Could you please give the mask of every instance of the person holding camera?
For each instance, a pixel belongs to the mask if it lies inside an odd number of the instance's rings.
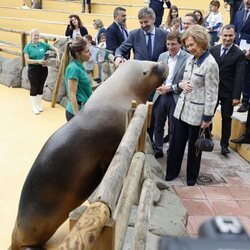
[[[88,62],[91,56],[90,48],[90,44],[85,38],[79,37],[72,41],[72,44],[68,44],[71,55],[73,59],[68,65],[65,71],[65,81],[66,89],[68,100],[66,108],[66,117],[67,121],[71,120],[81,109],[88,99],[92,93],[91,82],[87,72],[83,66],[83,62]]]
[[[84,27],[80,18],[78,15],[70,15],[69,18],[69,24],[68,24],[65,32],[65,36],[69,36],[72,39],[76,39],[78,37],[83,37],[88,34],[88,30]]]
[[[199,174],[201,159],[201,151],[197,152],[197,148],[195,147],[195,143],[199,136],[200,130],[208,128],[212,119],[218,96],[219,74],[218,66],[215,60],[208,50],[209,44],[209,36],[205,28],[199,25],[193,25],[185,31],[182,37],[182,42],[189,53],[193,55],[187,59],[186,66],[184,71],[183,80],[176,85],[182,91],[178,99],[174,113],[175,121],[175,125],[173,129],[172,143],[170,145],[167,161],[167,168],[165,180],[170,181],[178,177],[181,167],[187,141],[188,141],[187,174],[187,185],[191,186],[195,185]]]
[[[41,113],[43,110],[41,106],[42,95],[43,93],[43,89],[48,73],[48,69],[46,65],[46,61],[44,59],[46,51],[51,50],[56,52],[57,57],[57,61],[59,61],[59,54],[58,49],[46,43],[39,41],[40,33],[38,29],[35,28],[30,31],[31,42],[26,45],[24,49],[24,53],[25,61],[28,66],[28,78],[30,82],[30,98],[32,106],[32,112],[37,115]]]

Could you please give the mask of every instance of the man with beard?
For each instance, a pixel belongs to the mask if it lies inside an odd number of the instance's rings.
[[[141,28],[130,31],[128,38],[116,49],[115,56],[115,64],[118,68],[118,65],[123,62],[123,58],[132,48],[134,55],[134,59],[139,60],[157,61],[160,54],[166,51],[166,42],[167,32],[159,28],[155,27],[154,22],[155,24],[155,13],[152,9],[148,7],[144,7],[139,11],[138,16],[139,21]],[[152,117],[151,121],[151,125],[148,131],[151,140],[153,143],[154,119],[155,113],[157,109],[156,105],[154,105]],[[153,92],[148,101],[152,101],[154,94]]]
[[[106,36],[106,49],[114,52],[115,54],[116,49],[120,46],[123,41],[128,37],[128,33],[125,27],[126,25],[126,17],[127,17],[126,13],[126,9],[125,9],[121,7],[117,7],[114,11],[114,21],[107,29],[105,34]],[[123,56],[127,59],[129,58],[129,53],[125,53]]]

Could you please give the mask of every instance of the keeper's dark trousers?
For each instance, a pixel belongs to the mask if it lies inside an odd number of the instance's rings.
[[[42,95],[44,86],[48,73],[48,68],[40,65],[30,65],[28,68],[28,78],[30,82],[31,87],[30,92],[30,96]]]
[[[198,156],[196,156],[196,150],[195,143],[198,137],[200,129],[200,126],[193,126],[186,123],[181,120],[174,118],[175,119],[173,135],[172,143],[171,143],[167,159],[167,171],[166,173],[168,177],[174,178],[178,176],[180,172],[184,154],[187,141],[188,141],[188,147],[187,168],[187,182],[196,182],[199,174],[201,159],[201,152],[198,153]]]

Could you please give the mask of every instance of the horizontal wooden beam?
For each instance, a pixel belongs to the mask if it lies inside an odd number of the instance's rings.
[[[124,178],[127,174],[135,149],[136,145],[146,118],[147,112],[147,108],[145,104],[140,104],[137,108],[131,121],[115,154],[101,183],[100,184],[96,194],[96,199],[103,202],[108,205],[113,215],[116,204],[122,188]]]
[[[18,52],[6,49],[2,48],[0,48],[0,51],[6,53],[15,55],[20,56],[23,54],[20,52]]]

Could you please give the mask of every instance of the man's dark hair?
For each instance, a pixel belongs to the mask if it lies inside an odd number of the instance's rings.
[[[166,40],[171,40],[171,41],[176,39],[179,44],[182,44],[181,37],[183,36],[179,33],[181,32],[175,31],[170,31],[167,36]]]
[[[227,24],[222,27],[222,32],[224,29],[228,30],[233,29],[235,32],[235,26],[231,24]]]
[[[120,11],[125,11],[126,13],[126,9],[122,7],[116,7],[114,10],[114,19],[118,16]]]
[[[198,23],[198,19],[196,15],[193,13],[187,13],[185,16],[185,17],[188,16],[192,17],[195,25],[196,24]]]

